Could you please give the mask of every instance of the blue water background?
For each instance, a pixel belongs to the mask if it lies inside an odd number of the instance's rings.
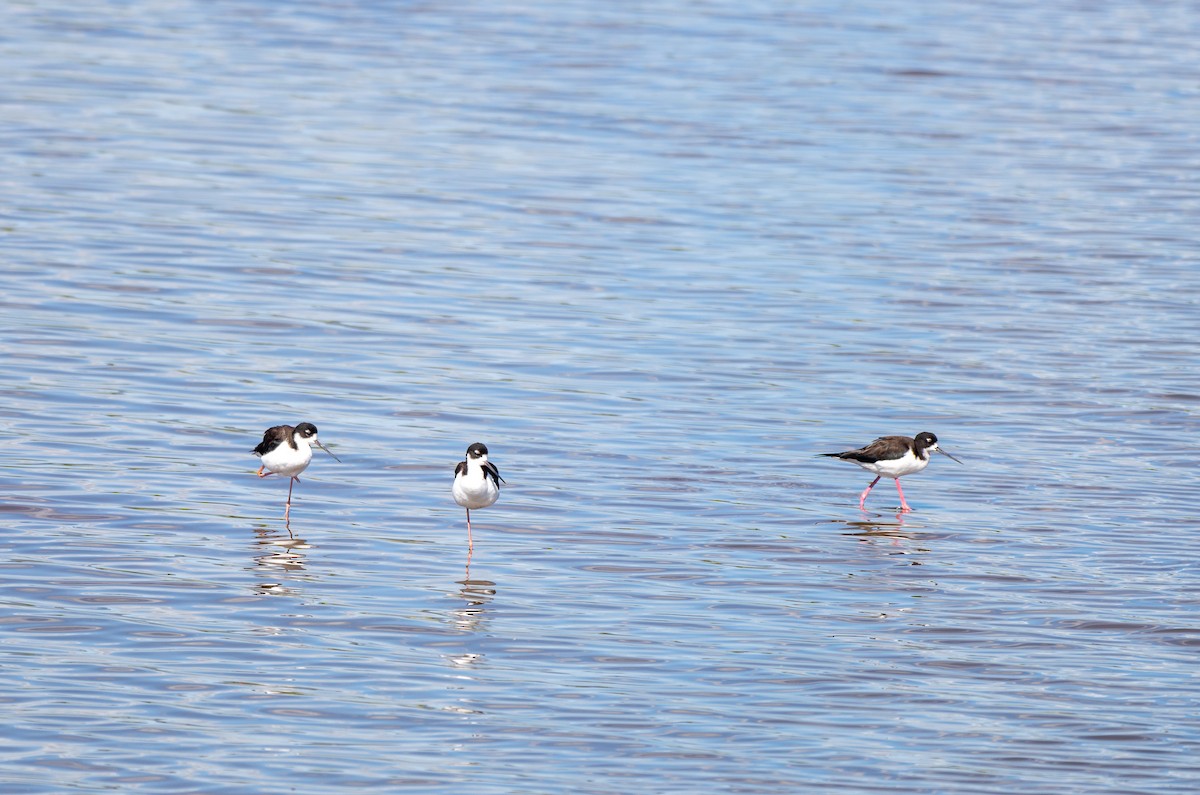
[[[1200,786],[1197,492],[1200,166],[1200,10],[1182,3],[885,2],[395,3],[109,0],[7,4],[0,11],[0,320],[0,792],[142,792],[785,793],[1195,793]],[[904,481],[913,513],[900,517],[890,482],[856,508],[869,474],[815,454],[932,430],[955,455]],[[253,448],[267,425],[313,421],[342,464],[319,453],[297,487],[290,531],[281,522],[286,482],[254,478]],[[464,516],[449,496],[451,468],[473,441],[485,441],[507,482],[497,506],[474,513],[475,553],[467,569]]]

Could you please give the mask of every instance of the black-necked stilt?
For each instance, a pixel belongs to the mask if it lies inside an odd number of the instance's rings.
[[[298,475],[307,468],[312,458],[311,445],[316,445],[340,462],[340,460],[317,439],[318,430],[311,422],[301,422],[296,427],[285,425],[275,426],[266,430],[261,441],[252,452],[260,456],[262,463],[257,473],[259,477],[266,477],[271,474],[289,477],[289,492],[285,508],[285,523],[289,522],[291,498],[294,483],[298,481]]]
[[[488,449],[483,443],[474,443],[467,448],[465,460],[457,463],[452,488],[453,497],[458,504],[466,509],[468,533],[469,555],[473,550],[473,542],[471,534],[470,510],[488,507],[495,503],[498,497],[500,483],[504,482],[494,464],[488,461]]]
[[[960,460],[939,447],[937,437],[931,432],[921,432],[914,438],[903,436],[888,436],[878,438],[865,447],[848,451],[821,455],[852,462],[877,476],[860,496],[860,509],[865,510],[864,503],[868,494],[883,476],[894,478],[901,503],[902,513],[913,510],[907,504],[899,481],[900,477],[922,471],[929,464],[930,452],[938,452],[961,464]]]

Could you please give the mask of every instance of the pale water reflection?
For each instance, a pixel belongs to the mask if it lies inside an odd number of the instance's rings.
[[[258,526],[253,529],[256,536],[254,556],[254,563],[267,577],[272,570],[285,574],[302,572],[305,568],[306,551],[313,547],[303,539],[297,538],[290,532],[285,536],[266,526]]]
[[[460,587],[458,596],[465,604],[452,611],[454,627],[465,632],[475,633],[484,631],[488,616],[488,607],[497,595],[497,587],[494,581],[479,579],[475,580],[469,579],[469,570],[467,579],[459,582]],[[465,655],[469,658],[474,658],[478,655]]]
[[[1200,13],[1186,5],[881,3],[836,6],[560,3],[485,5],[130,2],[13,4],[4,10],[0,212],[5,251],[0,333],[0,660],[4,673],[0,792],[470,792],[476,795],[740,792],[1193,794],[1200,784],[1196,651],[1200,646],[1200,524],[1196,520],[1200,304],[1194,225],[1200,157],[1194,110]],[[813,459],[847,442],[932,428],[964,462],[905,478],[914,513],[857,510],[858,475]],[[320,427],[343,463],[306,470],[286,526],[282,484],[257,481],[251,449],[269,424],[305,418]],[[449,494],[454,464],[477,438],[504,464],[505,492],[480,518],[469,558],[463,513]]]

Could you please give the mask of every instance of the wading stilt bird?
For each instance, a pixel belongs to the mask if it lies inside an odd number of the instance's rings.
[[[864,503],[868,494],[883,476],[893,478],[900,498],[902,512],[908,512],[912,510],[906,501],[899,481],[900,477],[922,471],[929,464],[930,452],[938,452],[961,464],[960,460],[939,447],[937,437],[931,432],[921,432],[914,438],[903,436],[887,436],[878,438],[865,447],[838,453],[819,454],[851,462],[876,475],[875,480],[860,494],[860,509],[865,510]]]
[[[260,456],[262,463],[257,473],[260,478],[273,474],[289,477],[289,491],[285,509],[285,524],[289,522],[291,499],[294,483],[299,481],[298,475],[307,468],[312,458],[311,445],[316,445],[340,462],[340,460],[317,439],[318,430],[314,424],[302,422],[295,427],[286,425],[274,426],[265,431],[262,442],[257,445],[252,452]]]
[[[473,542],[471,534],[470,510],[488,507],[495,503],[498,497],[500,483],[504,482],[494,464],[488,461],[488,449],[483,443],[474,443],[467,448],[465,460],[457,463],[452,488],[453,497],[458,504],[466,509],[468,534],[469,554],[473,551]]]

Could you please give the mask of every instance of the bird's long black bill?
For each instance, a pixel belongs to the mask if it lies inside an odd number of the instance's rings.
[[[314,443],[323,450],[331,456],[335,458],[335,460],[341,463],[340,459],[327,448],[320,442],[314,439]]]
[[[942,449],[939,446],[936,451],[944,455],[945,455],[958,463],[963,464],[963,462],[951,454]]]

